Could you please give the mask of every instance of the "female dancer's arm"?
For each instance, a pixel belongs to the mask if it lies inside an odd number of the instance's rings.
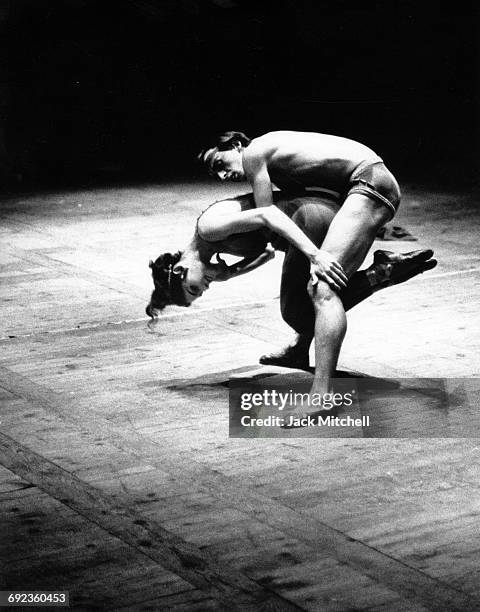
[[[275,257],[275,251],[271,245],[268,245],[262,253],[256,257],[245,258],[229,266],[220,258],[219,254],[216,255],[217,261],[224,264],[224,271],[217,275],[214,281],[225,281],[247,273],[252,271],[271,260]]]
[[[222,240],[233,234],[247,232],[264,227],[266,227],[287,240],[302,252],[311,261],[311,269],[312,281],[315,285],[318,277],[325,281],[334,289],[339,291],[346,286],[348,280],[340,264],[333,259],[328,252],[318,249],[315,245],[297,225],[284,213],[273,205],[267,207],[251,209],[237,212],[219,213],[212,208],[206,211],[199,220],[198,229],[204,239],[212,242]]]

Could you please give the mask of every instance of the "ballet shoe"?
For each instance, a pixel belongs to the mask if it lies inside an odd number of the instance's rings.
[[[432,269],[437,265],[437,260],[431,259],[434,252],[430,249],[418,250],[406,253],[395,253],[383,250],[377,250],[374,254],[374,267],[379,287],[389,286],[401,283],[419,274]]]

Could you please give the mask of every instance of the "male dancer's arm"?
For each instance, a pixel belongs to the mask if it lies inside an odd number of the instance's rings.
[[[244,152],[243,163],[246,177],[252,188],[255,204],[257,208],[267,207],[273,205],[272,184],[268,171],[266,159],[262,156],[256,154],[249,151],[248,155]]]
[[[274,208],[271,178],[268,171],[267,158],[268,154],[261,148],[257,149],[255,141],[243,152],[243,166],[246,178],[250,183],[253,191],[254,201],[257,208],[261,210],[270,210]],[[312,286],[316,285],[319,279],[325,281],[334,291],[339,291],[346,286],[348,280],[340,263],[334,259],[330,253],[322,249],[316,249],[313,258],[311,253],[304,249],[304,245],[308,246],[305,240],[299,237],[297,231],[293,232],[292,238],[287,236],[280,230],[279,234],[286,238],[295,246],[307,255],[311,261],[311,274]],[[282,221],[282,230],[286,222]]]

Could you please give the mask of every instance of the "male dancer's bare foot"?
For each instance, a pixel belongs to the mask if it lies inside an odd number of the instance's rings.
[[[283,429],[292,429],[311,426],[316,426],[322,422],[318,419],[324,419],[328,417],[336,417],[338,413],[338,407],[333,407],[329,409],[314,410],[309,412],[297,411],[295,410],[285,413],[285,420],[282,426]]]
[[[259,362],[264,365],[272,365],[296,369],[309,370],[309,350],[312,339],[311,335],[306,336],[298,334],[294,343],[289,345],[286,347],[275,352],[261,356]]]

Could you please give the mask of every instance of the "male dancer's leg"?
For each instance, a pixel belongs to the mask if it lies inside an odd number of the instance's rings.
[[[297,334],[294,343],[277,353],[262,356],[259,361],[264,364],[282,365],[287,367],[308,368],[309,364],[308,352],[314,334],[315,316],[313,305],[308,293],[307,287],[310,276],[310,264],[306,256],[292,245],[287,245],[282,271],[280,298],[281,313],[284,320]],[[292,215],[292,219],[316,245],[321,245],[331,222],[336,213],[336,207],[319,202],[307,202],[299,206],[296,212]],[[366,273],[362,271],[355,274],[341,296],[346,311],[371,295],[373,290]]]
[[[314,335],[315,313],[307,288],[310,275],[310,265],[308,259],[297,249],[291,245],[287,245],[282,271],[280,297],[281,313],[284,320],[297,333],[293,343],[275,353],[264,355],[259,359],[261,364],[307,369],[309,365],[309,348]],[[367,269],[356,272],[351,278],[346,288],[339,295],[345,312],[379,290],[403,282],[435,266],[437,262],[432,257],[434,252],[429,249],[400,254],[380,250],[375,252],[373,264]],[[302,204],[291,217],[316,245],[321,245],[335,213],[335,208],[320,201]]]

